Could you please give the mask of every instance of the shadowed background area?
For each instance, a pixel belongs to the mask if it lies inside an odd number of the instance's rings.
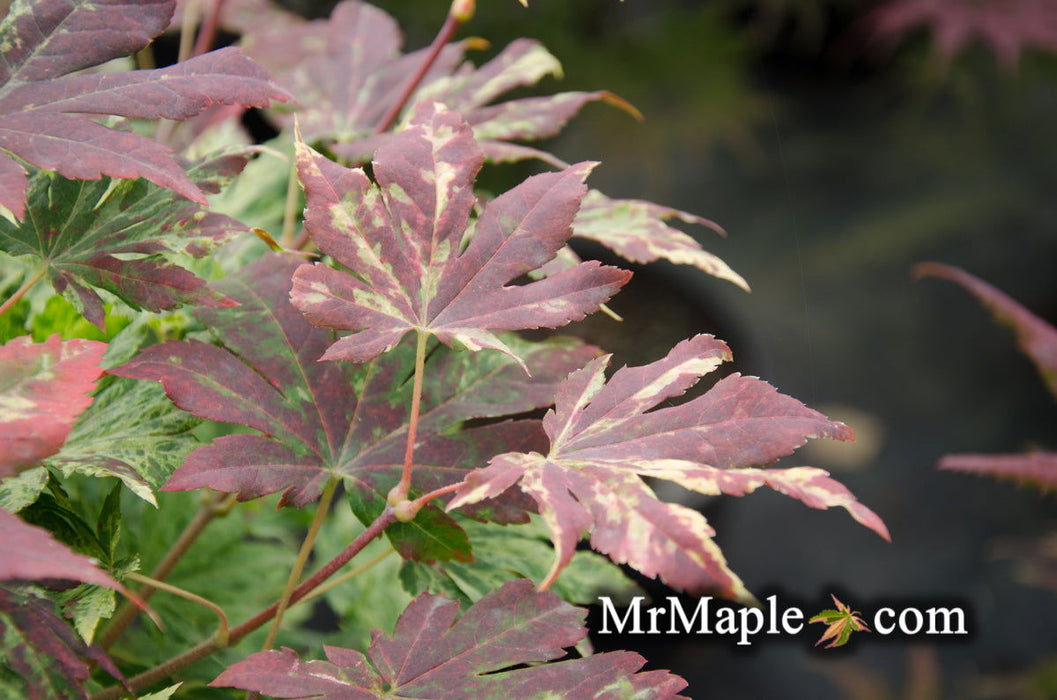
[[[912,264],[929,259],[958,265],[998,286],[1044,318],[1057,321],[1053,190],[1057,137],[1057,55],[1029,49],[1015,61],[978,41],[944,54],[925,30],[877,39],[875,5],[853,0],[576,0],[533,0],[528,10],[511,0],[488,0],[462,34],[487,37],[494,51],[520,35],[540,40],[564,63],[565,79],[541,84],[541,91],[609,89],[636,105],[647,117],[643,124],[606,105],[591,105],[547,148],[567,161],[602,160],[590,183],[611,196],[643,198],[712,218],[731,235],[687,229],[749,281],[750,294],[694,271],[660,263],[636,270],[636,278],[611,306],[626,317],[630,333],[605,317],[584,323],[578,331],[618,355],[615,364],[651,362],[688,335],[710,331],[730,342],[738,369],[758,376],[857,430],[857,444],[808,446],[787,463],[827,468],[886,521],[894,537],[890,546],[840,512],[819,512],[771,492],[699,505],[711,519],[731,566],[759,596],[771,592],[821,607],[831,592],[844,592],[854,608],[907,599],[965,602],[973,612],[971,640],[920,647],[863,636],[841,653],[811,651],[808,640],[769,641],[744,654],[717,638],[595,638],[597,648],[638,648],[655,668],[669,668],[688,679],[693,698],[1055,697],[1046,660],[1057,650],[1057,596],[1018,580],[1018,562],[995,558],[996,542],[1044,535],[1056,524],[1053,500],[1014,486],[935,470],[936,459],[950,452],[1017,452],[1033,446],[1052,448],[1057,409],[1010,333],[994,323],[970,296],[947,282],[911,279]],[[409,50],[426,45],[443,19],[446,3],[406,0],[379,4],[404,26]],[[523,165],[489,168],[486,187],[501,192],[539,167]],[[290,3],[305,14],[326,15],[326,2]]]

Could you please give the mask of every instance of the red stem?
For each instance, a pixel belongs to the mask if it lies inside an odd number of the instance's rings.
[[[428,336],[424,331],[417,331],[416,354],[408,432],[402,476],[397,489],[400,495],[400,499],[406,499],[410,487],[413,464],[414,451],[420,412],[425,353]]]
[[[219,20],[222,8],[225,0],[214,0],[213,5],[202,26],[197,36],[195,44],[192,52],[192,56],[198,56],[203,54],[210,50],[214,43],[219,25]]]
[[[455,12],[450,12],[441,28],[431,44],[427,56],[418,69],[406,85],[399,98],[393,103],[374,129],[374,134],[377,135],[388,131],[396,121],[407,102],[425,77],[443,48],[450,40],[465,21],[459,18],[466,16]]]
[[[419,509],[435,498],[455,491],[465,484],[464,480],[434,490],[423,495],[411,502],[417,511]]]

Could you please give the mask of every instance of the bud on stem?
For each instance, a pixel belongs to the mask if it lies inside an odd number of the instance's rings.
[[[475,11],[475,0],[453,0],[449,14],[459,22],[464,24],[473,18]]]

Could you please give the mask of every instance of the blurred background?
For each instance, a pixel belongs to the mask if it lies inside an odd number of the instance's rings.
[[[1057,698],[1057,595],[1038,581],[1043,558],[1008,556],[1017,545],[1057,531],[1057,511],[1052,498],[1009,484],[935,470],[937,458],[951,452],[1013,452],[1056,445],[1057,407],[1013,339],[966,292],[944,281],[911,279],[910,266],[926,259],[958,265],[998,286],[1044,318],[1057,322],[1057,5],[1048,0],[532,0],[527,10],[512,0],[483,0],[462,35],[485,36],[493,45],[480,62],[520,35],[541,40],[565,65],[563,81],[546,80],[537,91],[608,89],[633,103],[646,115],[643,124],[606,105],[591,105],[547,148],[567,161],[601,160],[590,183],[610,196],[646,199],[714,219],[730,233],[725,240],[704,229],[687,230],[749,280],[751,294],[692,270],[661,263],[639,268],[628,290],[611,304],[634,332],[603,322],[580,330],[625,362],[649,362],[692,333],[711,332],[731,343],[737,366],[856,429],[858,443],[805,447],[787,465],[808,464],[828,469],[886,521],[894,541],[889,545],[839,512],[820,512],[771,492],[700,505],[718,530],[717,541],[750,590],[820,606],[836,591],[858,608],[907,599],[954,601],[970,606],[974,631],[968,641],[919,646],[863,635],[842,651],[815,652],[806,639],[763,643],[746,653],[717,638],[595,638],[596,647],[640,649],[654,668],[668,668],[688,679],[693,698]],[[449,4],[433,0],[375,3],[399,19],[411,50],[429,44]],[[532,164],[489,168],[488,187],[500,192],[540,167]],[[307,15],[326,16],[333,2],[287,3]]]

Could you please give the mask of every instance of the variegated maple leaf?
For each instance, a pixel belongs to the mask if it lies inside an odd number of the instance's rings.
[[[692,237],[667,223],[671,219],[706,227],[724,236],[724,230],[715,222],[690,213],[642,200],[610,198],[595,189],[586,194],[573,224],[573,236],[601,243],[624,259],[637,263],[649,263],[663,259],[675,264],[691,265],[715,277],[726,280],[746,290],[750,287],[742,277],[717,256],[704,250]],[[578,258],[566,251],[565,266],[578,262]]]
[[[549,526],[556,551],[554,565],[541,585],[548,586],[570,559],[583,532],[590,532],[591,545],[619,563],[626,563],[648,576],[660,576],[669,586],[697,593],[714,590],[738,600],[752,598],[712,540],[713,530],[696,510],[658,500],[641,477],[665,478],[704,495],[743,495],[765,485],[816,508],[843,507],[858,521],[888,539],[884,523],[827,473],[817,468],[755,469],[790,453],[812,436],[852,440],[852,432],[846,425],[830,420],[756,378],[733,375],[721,380],[707,393],[683,404],[653,408],[682,393],[731,355],[726,345],[712,336],[700,335],[678,344],[664,359],[645,366],[619,369],[607,383],[604,374],[609,357],[599,358],[569,376],[557,392],[555,406],[543,419],[551,450],[546,454],[511,452],[494,457],[486,468],[471,473],[448,506],[449,510],[498,494],[516,483],[537,502],[542,517]]]
[[[100,667],[127,687],[126,681],[112,660],[100,648],[84,643],[53,603],[20,589],[0,586],[0,633],[4,641],[4,654],[0,664],[3,674],[0,678],[0,692],[6,698],[61,700],[82,700],[88,697],[88,688],[93,667]]]
[[[666,671],[639,671],[645,661],[634,652],[620,651],[564,660],[565,650],[585,638],[584,610],[571,606],[552,593],[534,590],[530,580],[510,581],[472,605],[457,619],[459,603],[432,594],[422,594],[410,603],[399,618],[392,636],[375,631],[367,655],[345,648],[324,646],[328,661],[302,661],[292,649],[259,652],[229,667],[209,685],[259,691],[278,698],[316,698],[322,700],[365,700],[391,698],[431,698],[435,700],[530,698],[566,698],[580,700],[678,700],[686,681]]]
[[[197,416],[247,426],[255,432],[227,435],[197,449],[166,483],[164,490],[212,489],[239,494],[241,501],[283,491],[281,503],[302,506],[317,498],[328,478],[343,477],[359,514],[368,511],[371,503],[384,504],[385,495],[398,481],[406,447],[414,349],[405,344],[373,362],[361,365],[317,361],[334,339],[334,333],[309,323],[289,302],[291,274],[302,262],[295,256],[268,255],[214,285],[239,305],[224,309],[196,308],[195,315],[217,338],[221,347],[197,341],[172,341],[148,347],[130,361],[107,372],[120,376],[161,381],[174,404]],[[417,432],[415,490],[423,492],[460,482],[468,469],[516,443],[522,449],[538,449],[543,439],[538,420],[496,420],[474,428],[459,430],[465,420],[513,416],[548,406],[562,377],[595,355],[595,349],[566,339],[532,344],[509,339],[534,372],[528,377],[513,361],[497,353],[481,358],[440,348],[428,356]],[[439,509],[425,525],[422,512],[414,523],[393,527],[418,528],[400,537],[401,553],[420,560],[439,555],[415,548],[439,540],[434,526],[459,530]],[[524,521],[526,504],[506,499],[472,515],[502,522]]]
[[[318,247],[348,269],[342,271],[323,264],[304,265],[295,272],[291,300],[315,325],[354,332],[333,344],[322,358],[366,362],[392,347],[409,331],[430,333],[446,344],[457,342],[472,350],[490,348],[517,357],[493,331],[562,326],[598,309],[631,277],[629,272],[587,261],[547,278],[513,286],[509,283],[547,263],[569,239],[571,224],[586,190],[583,180],[593,165],[585,162],[564,171],[534,176],[489,203],[471,228],[469,217],[475,202],[473,183],[484,157],[462,117],[433,101],[418,106],[410,126],[377,151],[373,165],[374,184],[361,169],[348,169],[319,154],[303,143],[298,143],[298,166],[307,201],[305,227]]]
[[[125,0],[15,0],[0,27],[0,147],[8,157],[0,157],[0,203],[20,219],[25,209],[26,172],[15,158],[73,179],[97,179],[104,175],[122,178],[142,177],[203,204],[206,197],[177,164],[166,147],[141,135],[106,128],[87,115],[113,115],[144,119],[186,119],[217,103],[262,106],[291,97],[271,81],[265,71],[233,48],[219,50],[167,68],[119,73],[86,73],[78,71],[139,50],[165,29],[176,0],[153,0],[131,3]]]
[[[295,95],[300,105],[297,115],[302,132],[308,141],[325,140],[339,155],[357,163],[368,162],[374,150],[394,136],[390,133],[376,134],[381,119],[398,100],[404,87],[424,62],[428,49],[402,54],[402,36],[396,21],[384,11],[359,0],[347,0],[337,4],[328,20],[305,21],[293,17],[281,23],[253,23],[243,40],[245,50]],[[604,100],[636,113],[625,103],[606,91],[560,93],[552,96],[522,98],[491,104],[515,88],[534,85],[547,75],[561,75],[561,63],[537,42],[523,39],[513,42],[490,61],[479,67],[462,62],[469,41],[448,43],[441,51],[403,113],[412,115],[416,103],[435,98],[466,117],[489,160],[503,161],[538,158],[562,168],[566,164],[549,153],[510,141],[532,141],[553,136],[589,102]],[[268,113],[280,126],[291,127],[293,118],[288,112],[273,110]]]
[[[104,302],[96,290],[105,289],[132,306],[157,311],[172,309],[182,304],[221,306],[233,304],[208,288],[206,281],[166,258],[184,255],[199,259],[248,228],[233,218],[209,211],[167,189],[143,180],[71,180],[46,172],[36,172],[32,178],[26,199],[34,215],[18,223],[0,217],[0,252],[22,259],[42,272],[57,291],[62,292],[90,322],[102,329],[104,324]],[[189,165],[186,175],[201,191],[215,193],[243,168],[246,159],[236,155],[220,155]]]

